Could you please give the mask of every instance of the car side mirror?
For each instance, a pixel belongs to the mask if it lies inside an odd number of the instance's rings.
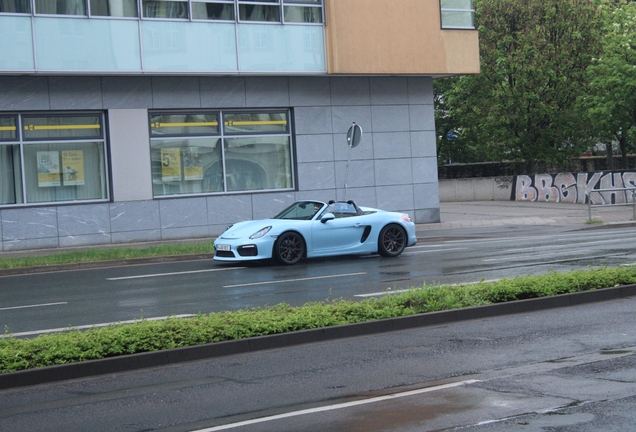
[[[328,213],[324,215],[320,218],[321,223],[326,223],[327,221],[335,219],[335,215],[332,213]]]

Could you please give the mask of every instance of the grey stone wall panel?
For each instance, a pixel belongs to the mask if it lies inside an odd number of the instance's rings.
[[[206,108],[224,109],[225,108],[243,108],[247,106],[245,88],[245,79],[242,77],[200,77],[201,101],[201,107]]]
[[[0,76],[0,110],[6,111],[21,110],[46,110],[50,109],[49,81],[47,77],[28,77]]]
[[[220,224],[226,227],[230,224],[241,221],[252,220],[252,199],[250,195],[229,195],[227,196],[213,196],[207,198],[207,207],[208,225],[213,225]]]
[[[111,203],[109,206],[109,215],[111,228],[111,232],[120,234],[140,231],[160,231],[159,201],[134,201]]]
[[[100,77],[67,77],[62,76],[58,77],[49,77],[50,110],[98,110],[103,108],[101,81]]]
[[[199,79],[198,77],[176,77],[158,76],[152,78],[152,86],[153,104],[152,108],[159,109],[167,109],[188,108],[193,109],[200,108],[201,102]]]
[[[409,97],[408,88],[408,77],[370,77],[370,101],[371,105],[387,105],[408,104]]]
[[[256,108],[263,107],[289,107],[289,95],[287,77],[247,77],[245,80],[245,87],[247,107],[252,107]]]
[[[326,77],[289,77],[289,101],[291,106],[296,107],[304,107],[327,106],[331,106],[330,87],[330,80]]]
[[[330,80],[331,100],[332,106],[336,106],[363,105],[367,106],[371,104],[369,78],[363,77],[332,77]]]
[[[60,238],[64,237],[97,234],[102,235],[106,234],[109,235],[111,231],[109,213],[107,204],[89,204],[85,205],[61,206],[57,208],[58,230],[58,234]]]
[[[33,239],[54,239],[57,244],[58,230],[57,210],[56,207],[33,207],[35,208],[13,209],[6,209],[2,211],[2,237],[4,242],[9,242]]]
[[[159,206],[160,220],[162,232],[169,229],[189,227],[199,227],[208,225],[207,214],[207,202],[205,197],[196,197],[192,198],[166,199],[159,200],[160,204]]]
[[[296,135],[296,148],[297,162],[301,163],[310,162],[325,162],[334,160],[333,134],[320,134],[318,135]]]
[[[152,79],[149,77],[102,77],[103,109],[145,109],[152,106],[153,102],[152,87]]]
[[[373,147],[375,159],[406,158],[411,156],[411,134],[407,131],[402,131],[400,132],[386,132],[382,133],[378,132],[373,132]]]
[[[334,162],[317,162],[315,163],[298,163],[298,185],[300,190],[326,189],[335,188],[335,181]]]

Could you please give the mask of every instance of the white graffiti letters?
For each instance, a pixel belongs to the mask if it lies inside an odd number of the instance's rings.
[[[570,173],[525,175],[516,176],[514,189],[515,193],[513,200],[520,201],[562,202],[573,203],[587,203],[588,199],[594,204],[621,204],[633,202],[633,196],[631,191],[620,190],[624,188],[636,187],[636,172],[595,172],[593,173]],[[596,191],[599,189],[617,189],[602,192]]]

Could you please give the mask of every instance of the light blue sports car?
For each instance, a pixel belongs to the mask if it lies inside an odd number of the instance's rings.
[[[333,201],[327,202],[306,200],[296,202],[272,218],[263,220],[239,222],[231,226],[215,240],[215,260],[231,262],[261,260],[273,258],[279,263],[289,265],[294,264],[303,258],[308,258],[341,255],[377,253],[386,257],[398,257],[406,247],[416,244],[415,226],[407,214],[385,211],[372,208],[360,207],[353,201]]]

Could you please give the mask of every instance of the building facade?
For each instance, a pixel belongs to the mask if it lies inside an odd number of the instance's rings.
[[[0,37],[4,41],[0,61],[0,234],[2,251],[79,246],[215,236],[235,221],[268,217],[296,199],[353,199],[363,205],[410,213],[417,223],[439,222],[439,211],[432,81],[437,76],[479,73],[478,39],[470,0],[197,0],[166,1],[124,0],[0,0]],[[365,131],[360,145],[350,150],[345,134],[354,121]]]

